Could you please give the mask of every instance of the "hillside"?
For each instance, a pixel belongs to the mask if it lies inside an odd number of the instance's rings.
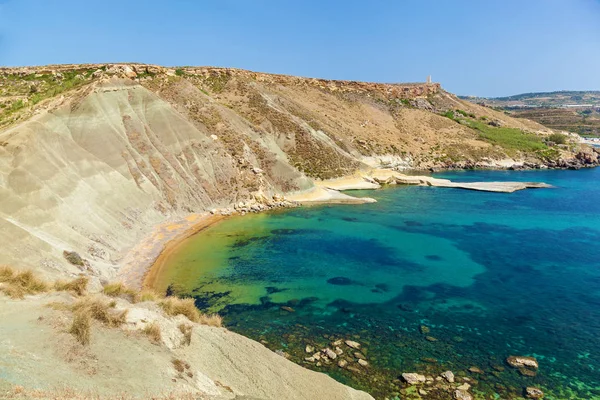
[[[78,268],[64,261],[63,251],[77,251],[89,260],[91,273],[103,279],[112,278],[127,251],[148,231],[148,227],[166,220],[255,198],[312,189],[314,180],[338,177],[373,167],[412,168],[420,169],[457,167],[556,164],[557,159],[595,163],[596,158],[574,157],[578,151],[589,151],[575,143],[552,148],[543,143],[550,130],[538,124],[463,101],[441,89],[439,84],[384,84],[320,80],[216,68],[190,68],[172,69],[143,65],[90,65],[1,69],[4,111],[0,116],[0,212],[1,240],[16,243],[0,252],[0,263],[37,268],[48,274],[79,273]]]
[[[529,93],[505,97],[491,98],[486,98],[467,96],[460,96],[465,100],[504,110],[513,117],[530,119],[555,130],[572,132],[586,136],[600,136],[600,91],[560,91],[554,92]]]
[[[106,283],[123,279],[133,267],[145,264],[140,255],[150,247],[157,247],[200,215],[219,209],[246,212],[297,205],[289,200],[324,189],[319,185],[322,180],[349,176],[382,167],[395,170],[465,168],[578,168],[598,165],[598,152],[578,142],[580,137],[559,135],[542,125],[460,99],[433,83],[387,84],[326,80],[267,74],[234,69],[202,67],[169,68],[137,64],[102,64],[12,68],[0,68],[0,242],[0,265],[9,265],[19,272],[30,268],[46,280],[88,278],[90,292],[99,292]],[[119,348],[153,348],[124,333],[101,329],[102,338],[91,351],[80,349],[62,327],[72,316],[54,312],[56,296],[67,304],[58,307],[61,312],[76,306],[78,297],[43,293],[19,303],[0,298],[0,313],[21,328],[5,333],[21,339],[2,343],[5,359],[0,358],[0,384],[26,381],[28,368],[11,377],[2,368],[22,357],[32,369],[36,362],[26,341],[20,335],[40,327],[48,341],[77,349],[76,355],[56,360],[58,370],[71,372],[82,390],[101,385],[107,392],[117,393],[120,383],[111,379],[114,368],[130,371],[126,359],[121,365],[98,355],[115,339]],[[216,328],[197,327],[198,341],[233,347],[233,352],[210,353],[212,364],[196,359],[201,372],[211,379],[185,384],[196,389],[219,384],[221,394],[231,389],[225,398],[275,398],[278,388],[270,384],[281,370],[290,393],[299,393],[316,378],[340,398],[369,398],[322,376],[306,372],[281,357],[276,358],[261,345]],[[156,356],[135,354],[135,361],[146,366],[160,359],[154,388],[172,381],[167,361],[179,353],[161,347]],[[118,310],[127,309],[132,316],[151,314],[172,328],[177,321],[157,315],[156,307],[114,303]],[[84,377],[76,365],[101,360],[95,374]],[[225,381],[226,370],[239,363],[242,372],[252,375],[245,381],[241,372]],[[134,319],[126,323],[144,330],[148,322]],[[125,388],[137,392],[142,383],[132,380]],[[251,366],[252,360],[270,360],[264,367]],[[39,384],[49,386],[50,374]],[[175,327],[169,335],[182,336]],[[36,322],[38,314],[46,325]]]

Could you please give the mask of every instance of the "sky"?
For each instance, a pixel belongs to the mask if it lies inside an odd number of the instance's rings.
[[[0,0],[0,66],[10,66],[81,63],[139,62],[171,66],[187,65],[236,67],[255,71],[324,78],[382,82],[422,82],[429,75],[446,89],[456,94],[492,97],[531,92],[562,90],[600,90],[600,0],[318,0],[168,0],[104,0],[97,2],[66,0]]]

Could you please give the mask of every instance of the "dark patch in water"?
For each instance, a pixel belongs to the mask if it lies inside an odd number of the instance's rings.
[[[256,242],[262,241],[268,238],[267,236],[259,236],[255,237],[251,237],[243,239],[239,239],[230,246],[234,249],[244,247]]]
[[[357,284],[356,282],[348,278],[344,277],[335,277],[327,280],[327,283],[333,285],[339,285],[344,286],[349,285],[353,285]]]
[[[403,222],[405,223],[404,224],[409,227],[418,227],[423,226],[423,224],[417,221],[414,221],[408,220]]]
[[[358,221],[358,218],[352,217],[342,217],[341,219],[348,222],[354,222]]]
[[[289,289],[280,289],[276,287],[270,286],[269,286],[265,288],[267,292],[267,294],[279,293],[287,290]]]
[[[390,290],[390,286],[388,284],[384,283],[380,283],[375,285],[376,288],[384,292],[389,292]]]
[[[193,293],[194,302],[197,308],[201,310],[207,309],[215,305],[217,302],[219,300],[230,295],[232,291],[220,292],[209,292],[195,289]]]
[[[428,255],[425,257],[427,260],[436,261],[441,261],[442,259],[443,258],[437,255]]]

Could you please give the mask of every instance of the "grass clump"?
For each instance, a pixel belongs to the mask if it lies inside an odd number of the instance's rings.
[[[201,315],[198,309],[195,307],[194,300],[190,298],[183,299],[175,297],[168,297],[158,302],[159,305],[167,315],[172,316],[183,315],[193,322],[199,322]]]
[[[205,325],[216,327],[222,327],[222,324],[223,320],[221,316],[217,314],[208,315],[206,314],[201,314],[198,323]]]
[[[161,340],[162,340],[161,329],[158,323],[154,322],[152,322],[152,323],[145,326],[143,330],[143,333],[147,335],[151,342],[155,344],[160,344]]]
[[[145,302],[149,301],[154,302],[164,297],[159,294],[153,291],[149,290],[142,290],[141,292],[137,293],[134,300],[136,303],[141,302]]]
[[[128,299],[129,301],[133,302],[138,294],[135,290],[128,288],[121,282],[115,282],[117,283],[112,283],[105,285],[103,289],[103,293],[111,297],[119,297]]]
[[[7,266],[2,266],[0,269],[0,281],[3,285],[0,287],[0,291],[4,292],[7,295],[12,298],[21,299],[26,295],[34,294],[44,292],[49,289],[48,285],[43,281],[36,277],[32,271],[26,271],[17,273],[11,268]]]
[[[55,290],[60,291],[68,291],[73,292],[79,296],[83,296],[86,292],[89,279],[86,277],[79,277],[69,282],[57,281],[54,285]]]
[[[91,322],[90,313],[84,310],[80,310],[74,314],[74,317],[69,333],[73,334],[78,342],[84,346],[89,344],[91,337]]]
[[[114,302],[106,302],[99,298],[88,297],[78,301],[73,307],[73,311],[76,313],[84,313],[96,320],[101,322],[110,327],[118,327],[125,323],[128,310],[118,311],[114,310],[115,304]]]
[[[188,347],[191,343],[191,339],[192,335],[193,327],[192,325],[184,324],[180,324],[178,327],[181,332],[183,335],[182,345],[188,345]]]

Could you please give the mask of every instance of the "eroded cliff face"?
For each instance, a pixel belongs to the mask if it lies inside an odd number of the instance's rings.
[[[544,134],[551,131],[527,120],[516,120],[493,110],[464,102],[443,91],[438,84],[380,84],[290,77],[219,68],[190,68],[172,69],[143,65],[90,65],[10,69],[1,69],[0,95],[5,106],[0,116],[0,208],[0,263],[41,270],[49,275],[74,275],[82,271],[102,279],[112,279],[129,249],[157,223],[251,199],[268,199],[275,195],[310,189],[314,179],[334,178],[372,167],[427,168],[447,165],[448,160],[490,163],[508,158],[505,149],[482,140],[473,129],[441,115],[446,110],[460,109],[473,115],[500,122],[504,126]],[[65,250],[77,252],[90,263],[82,268],[69,264],[62,255]],[[535,156],[518,154],[523,160]]]

